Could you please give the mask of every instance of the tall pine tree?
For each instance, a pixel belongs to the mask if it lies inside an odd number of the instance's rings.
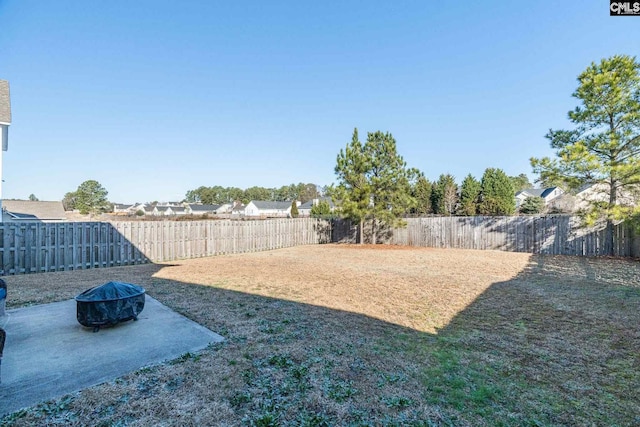
[[[433,213],[440,215],[451,215],[455,213],[458,200],[458,188],[454,177],[450,174],[441,174],[438,180],[432,184],[432,194],[431,198]]]
[[[378,131],[373,133],[368,133],[367,141],[365,145],[365,153],[369,160],[370,169],[368,174],[368,178],[371,186],[371,203],[369,209],[372,226],[372,243],[376,245],[378,225],[400,226],[405,224],[402,218],[415,203],[411,193],[411,187],[410,182],[417,176],[417,171],[408,168],[403,158],[397,153],[396,142],[391,134]]]
[[[411,193],[411,182],[417,175],[417,171],[407,168],[406,163],[397,152],[396,141],[390,133],[375,132],[367,134],[367,140],[364,145],[359,141],[357,129],[355,128],[351,143],[338,154],[335,171],[338,177],[338,185],[331,189],[332,197],[338,204],[344,216],[360,223],[360,243],[364,241],[363,230],[365,221],[370,221],[372,232],[372,243],[377,243],[377,231],[381,225],[398,226],[403,224],[402,217],[415,203]]]
[[[460,191],[460,201],[459,212],[461,215],[470,216],[476,215],[481,191],[481,183],[470,174],[465,177],[462,183]]]
[[[578,76],[579,85],[573,95],[579,102],[579,106],[569,112],[569,119],[576,127],[571,130],[550,130],[546,136],[555,150],[557,158],[530,159],[532,166],[543,182],[560,182],[572,189],[590,185],[596,194],[589,201],[589,208],[584,214],[585,224],[591,225],[600,219],[606,221],[605,253],[612,255],[614,246],[613,221],[626,219],[638,213],[637,194],[640,190],[640,63],[632,56],[614,56],[592,64]]]
[[[501,169],[491,168],[487,168],[484,173],[481,182],[481,199],[479,207],[479,213],[486,215],[491,215],[495,216],[502,215],[513,215],[515,211],[515,194],[512,183],[508,176]]]
[[[412,194],[415,200],[415,205],[413,209],[414,213],[421,215],[432,214],[431,198],[432,188],[431,182],[424,177],[421,173],[412,187]]]
[[[74,208],[79,210],[83,214],[95,214],[105,212],[109,209],[109,203],[107,199],[108,191],[98,182],[94,180],[87,180],[80,184],[74,194],[75,203]]]
[[[365,153],[363,144],[359,140],[357,127],[354,131],[351,142],[346,146],[344,150],[341,149],[337,157],[337,162],[335,170],[338,180],[338,185],[329,189],[332,199],[339,205],[342,215],[351,220],[359,224],[360,244],[364,243],[364,222],[367,217],[372,190],[367,175],[370,169],[370,161]]]

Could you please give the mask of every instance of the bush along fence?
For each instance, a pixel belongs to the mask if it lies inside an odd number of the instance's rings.
[[[387,230],[377,234],[384,236],[386,243],[404,245],[439,248],[452,248],[490,250],[499,250],[539,254],[562,255],[595,256],[608,255],[605,245],[605,232],[603,228],[587,229],[580,226],[579,218],[563,215],[492,217],[487,216],[463,217],[442,217],[408,218],[406,227]],[[640,257],[640,237],[629,224],[622,223],[615,226],[613,252],[615,256],[626,257]],[[357,227],[345,220],[335,220],[333,226],[333,242],[356,242],[358,238]],[[365,243],[369,232],[365,226]]]
[[[7,222],[0,224],[0,275],[7,275],[121,266],[227,254],[261,251],[306,244],[327,243],[331,241],[331,225],[329,221],[310,218],[294,219],[275,219],[260,221],[209,221],[187,222],[177,221],[151,222],[121,222],[111,223],[89,222],[61,223],[25,223]]]

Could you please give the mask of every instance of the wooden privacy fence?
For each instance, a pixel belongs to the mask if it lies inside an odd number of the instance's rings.
[[[331,227],[328,221],[310,218],[295,219],[273,219],[261,221],[217,221],[179,222],[170,221],[158,222],[124,222],[110,223],[88,222],[62,223],[24,223],[6,222],[0,224],[0,275],[7,275],[120,266],[226,254],[261,251],[306,244],[331,242]]]
[[[0,275],[7,275],[130,265],[218,255],[262,251],[299,245],[335,242],[357,242],[356,227],[347,221],[306,218],[292,219],[271,219],[259,221],[169,221],[100,223],[96,222],[50,223],[0,223]],[[557,215],[533,217],[436,217],[407,219],[407,227],[378,231],[378,236],[384,238],[387,243],[442,248],[487,249],[559,255],[597,256],[605,254],[605,230],[586,230],[580,227],[578,219],[567,216]],[[614,255],[626,257],[640,257],[640,235],[636,235],[630,225],[618,224],[614,234]]]
[[[550,216],[476,217],[442,217],[408,218],[406,228],[396,228],[389,230],[386,243],[439,248],[452,248],[508,251],[560,255],[596,256],[605,254],[605,229],[586,229],[580,226],[579,218],[563,215],[548,215]],[[630,225],[622,223],[616,226],[614,232],[614,255],[624,257],[640,257],[640,236],[636,235]],[[347,222],[337,221],[333,227],[333,242],[348,241],[355,242],[357,238],[356,228]]]

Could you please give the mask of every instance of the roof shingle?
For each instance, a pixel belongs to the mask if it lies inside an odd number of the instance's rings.
[[[203,205],[195,204],[190,204],[189,206],[192,211],[195,212],[213,212],[220,208],[220,205],[211,205],[201,204]]]
[[[43,221],[48,220],[63,220],[67,218],[61,201],[36,201],[14,200],[2,200],[2,208],[15,219],[24,219],[39,220]]]
[[[255,201],[255,200],[251,202],[259,209],[262,210],[270,209],[275,210],[286,210],[292,206],[292,202],[270,201]]]

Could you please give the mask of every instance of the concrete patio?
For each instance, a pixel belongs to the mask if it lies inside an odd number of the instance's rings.
[[[176,358],[187,352],[196,352],[223,340],[221,336],[173,311],[147,295],[144,309],[138,317],[138,321],[129,321],[94,333],[91,328],[84,327],[76,321],[76,302],[72,300],[11,310],[1,321],[7,333],[7,338],[1,368],[0,401],[0,415],[11,413],[23,408],[114,379],[140,368]]]

